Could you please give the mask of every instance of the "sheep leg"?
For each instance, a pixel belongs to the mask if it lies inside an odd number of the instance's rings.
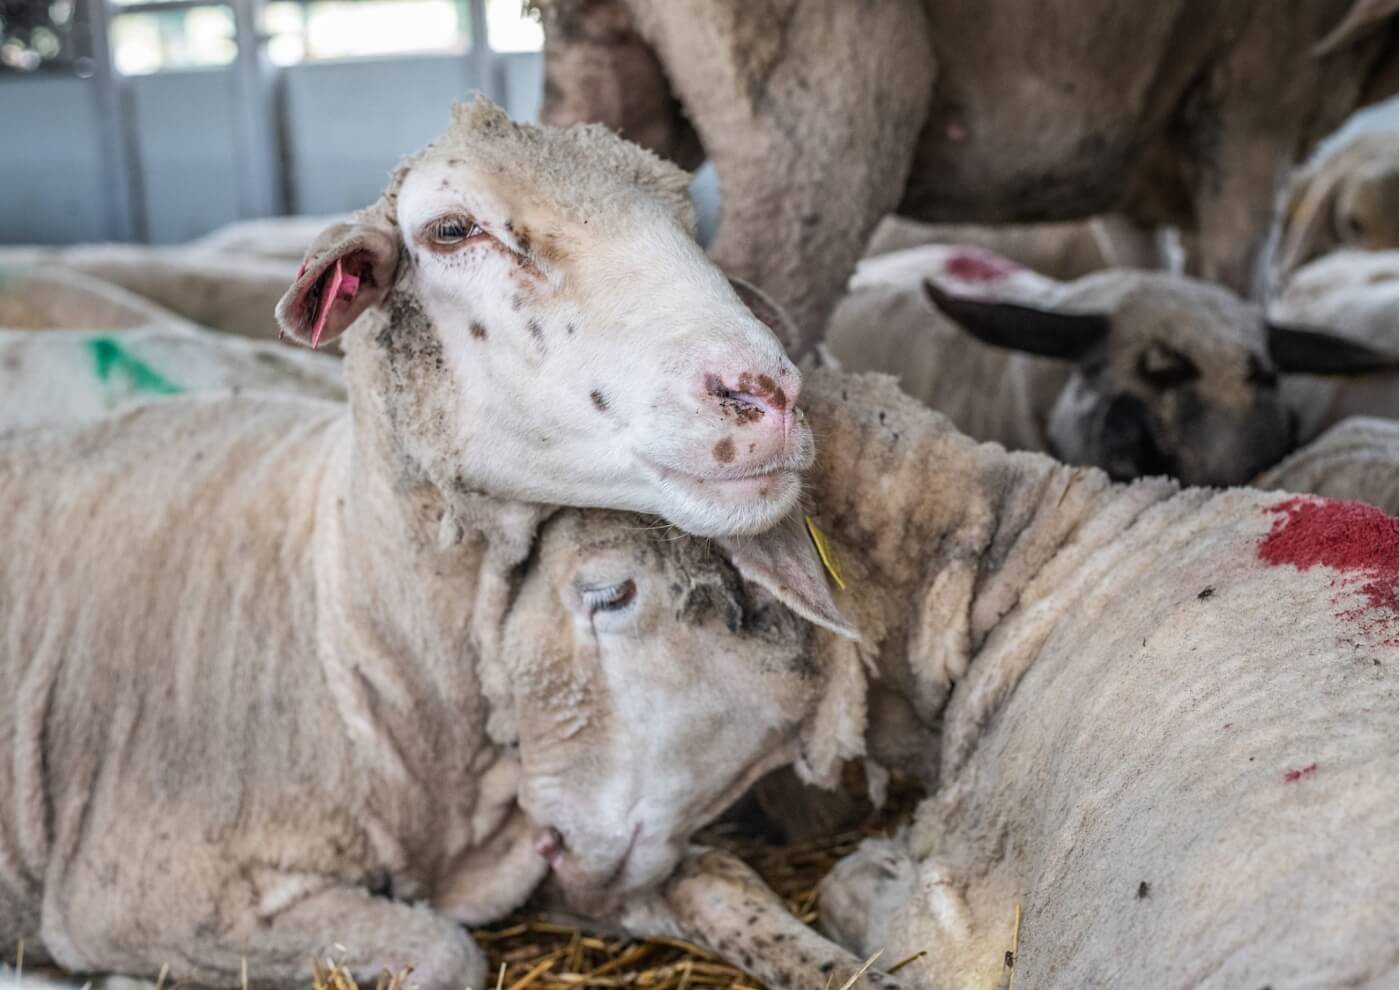
[[[621,923],[634,936],[662,935],[686,939],[740,966],[762,983],[773,988],[819,986],[830,978],[832,986],[840,987],[862,967],[864,961],[821,936],[792,915],[782,900],[747,866],[727,852],[694,847],[658,892],[628,905],[622,912]],[[897,981],[872,967],[864,972],[857,985],[868,990],[899,990]]]
[[[790,312],[802,335],[797,357],[813,349],[822,337],[829,313],[876,222],[898,205],[929,103],[935,66],[921,5],[907,1],[866,4],[692,0],[661,5],[630,3],[639,30],[656,49],[721,180],[722,218],[711,253],[720,267],[759,286]],[[839,71],[823,71],[817,66],[839,66]]]
[[[236,881],[220,891],[184,891],[194,902],[143,906],[144,897],[115,897],[106,889],[101,899],[65,899],[62,919],[46,912],[43,938],[63,967],[79,972],[116,972],[154,979],[163,969],[170,984],[192,983],[209,986],[238,986],[245,970],[252,986],[286,987],[306,983],[314,960],[333,960],[349,971],[361,985],[373,985],[380,974],[412,969],[411,981],[424,990],[455,990],[486,985],[486,957],[464,929],[424,906],[395,902],[353,886],[326,886],[271,912]],[[281,895],[265,881],[294,890],[306,882],[303,877],[266,877],[255,885],[265,900]]]

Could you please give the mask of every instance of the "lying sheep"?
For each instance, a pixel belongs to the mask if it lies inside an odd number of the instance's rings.
[[[1223,288],[1165,273],[1105,271],[1065,284],[1043,278],[997,256],[971,249],[928,246],[864,261],[828,330],[827,349],[844,369],[897,371],[905,389],[945,413],[972,436],[1014,448],[1045,450],[1070,463],[1100,466],[1117,480],[1164,473],[1195,485],[1243,484],[1329,424],[1326,417],[1293,413],[1280,394],[1279,375],[1308,372],[1334,377],[1374,374],[1394,384],[1395,346],[1381,350],[1329,333],[1264,319],[1262,313]],[[1387,409],[1347,411],[1394,416],[1393,399]],[[1295,431],[1293,416],[1305,420],[1305,430]]]
[[[1364,502],[1394,515],[1400,514],[1400,430],[1396,421],[1369,417],[1353,417],[1343,420],[1253,480],[1250,485],[1259,489],[1311,493],[1331,498]]]
[[[1269,307],[1270,318],[1277,323],[1328,328],[1362,344],[1394,354],[1400,347],[1400,251],[1339,251],[1316,259],[1295,272],[1282,293]],[[1300,438],[1311,439],[1331,424],[1353,415],[1395,418],[1400,400],[1400,390],[1393,369],[1355,378],[1308,375],[1289,376],[1282,384],[1283,401],[1298,414]]]
[[[272,391],[343,401],[345,391],[339,362],[326,356],[272,344],[148,327],[111,333],[73,332],[58,334],[0,330],[0,429],[9,430],[34,426],[89,422],[137,402],[193,392],[234,391]]]
[[[27,261],[22,265],[0,265],[0,328],[15,330],[40,330],[161,328],[195,332],[198,328],[168,310],[126,290],[93,277],[58,267],[34,266]]]
[[[206,255],[238,256],[275,261],[298,261],[321,231],[333,224],[349,220],[348,216],[335,215],[315,216],[301,215],[238,221],[224,225],[184,245],[186,249]]]
[[[1283,211],[1283,223],[1271,268],[1274,285],[1285,284],[1294,271],[1314,258],[1339,250],[1392,251],[1400,246],[1400,222],[1397,218],[1397,189],[1400,185],[1400,137],[1393,125],[1389,130],[1362,132],[1328,149],[1299,170],[1290,181]]]
[[[108,244],[52,249],[33,256],[32,263],[48,269],[60,267],[118,286],[197,324],[254,339],[274,339],[279,331],[272,312],[296,273],[296,262],[197,252],[184,247],[153,247],[144,245]]]
[[[0,781],[0,946],[80,972],[111,971],[219,986],[239,985],[244,961],[255,985],[286,986],[303,979],[308,957],[345,945],[347,968],[361,981],[411,965],[419,987],[485,986],[484,957],[459,925],[492,921],[520,905],[550,870],[575,904],[595,913],[645,899],[651,926],[687,923],[687,908],[666,889],[648,894],[681,861],[690,834],[768,768],[793,760],[817,778],[859,742],[860,662],[824,663],[803,650],[810,630],[774,598],[736,578],[748,565],[701,540],[669,538],[644,517],[477,500],[456,540],[442,540],[441,504],[420,489],[398,490],[400,456],[385,430],[351,428],[341,404],[294,398],[173,399],[141,406],[78,430],[37,429],[0,437],[0,489],[14,534],[0,565],[0,624],[11,691],[0,720],[12,756]],[[705,888],[736,886],[722,859],[687,867]],[[850,975],[860,962],[810,935],[805,948]]]
[[[1163,259],[1153,231],[1136,225],[1120,216],[1108,215],[1087,220],[1025,224],[930,224],[891,215],[879,222],[866,246],[864,257],[872,257],[929,244],[972,246],[988,250],[1057,280],[1069,280],[1107,268],[1163,268]]]
[[[1009,952],[1018,987],[1393,986],[1397,962],[1400,734],[1397,730],[1397,520],[1361,505],[1247,490],[1180,489],[1165,478],[1113,485],[1104,473],[971,441],[884,376],[809,374],[803,404],[822,442],[809,482],[809,506],[846,588],[837,598],[865,635],[861,649],[880,675],[869,684],[867,744],[870,757],[936,785],[907,840],[869,844],[835,872],[821,893],[823,924],[859,956],[883,948],[882,960],[916,957],[898,978],[921,988],[1002,986]],[[763,920],[747,925],[752,943],[766,937]]]
[[[453,922],[490,919],[518,904],[545,874],[544,855],[571,900],[595,911],[647,904],[640,926],[681,925],[690,895],[703,925],[717,900],[753,898],[742,869],[706,858],[652,891],[681,860],[690,831],[764,770],[791,759],[817,780],[860,749],[860,666],[852,647],[824,665],[799,647],[807,632],[778,605],[846,633],[801,526],[692,547],[682,571],[659,571],[645,521],[565,513],[552,540],[549,506],[497,501],[481,492],[652,506],[708,532],[761,528],[786,514],[811,451],[810,431],[795,411],[796,369],[689,237],[683,175],[603,131],[520,128],[483,100],[458,111],[451,132],[400,168],[381,203],[321,236],[277,312],[286,333],[311,345],[345,334],[348,404],[264,395],[180,396],[134,406],[92,424],[0,432],[0,490],[14,539],[0,559],[0,659],[16,682],[0,724],[15,753],[0,781],[0,946],[24,939],[70,969],[117,969],[220,984],[236,983],[244,957],[255,979],[285,984],[315,946],[344,942],[357,975],[411,961],[423,987],[482,985],[481,955]],[[722,644],[703,681],[730,689],[702,695],[690,669],[644,657],[630,616]],[[798,957],[855,963],[809,933]],[[679,703],[685,711],[663,731],[638,719]],[[720,630],[756,642],[724,646]],[[741,573],[772,593],[738,586]]]

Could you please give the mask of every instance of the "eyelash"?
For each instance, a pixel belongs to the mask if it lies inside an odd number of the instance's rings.
[[[583,589],[580,595],[591,614],[601,611],[618,611],[630,605],[635,598],[636,592],[635,582],[629,579],[614,585],[598,588]]]
[[[463,243],[477,236],[485,233],[481,227],[466,217],[451,215],[432,220],[425,228],[426,237],[435,244],[442,246],[449,246]]]

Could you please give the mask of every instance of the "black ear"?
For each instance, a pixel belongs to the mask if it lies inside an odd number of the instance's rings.
[[[1326,375],[1356,375],[1381,371],[1397,371],[1397,356],[1335,334],[1310,329],[1285,326],[1269,323],[1267,327],[1270,356],[1280,372]]]
[[[948,294],[926,279],[924,286],[926,294],[936,308],[981,341],[993,346],[1053,358],[1077,361],[1106,336],[1110,320],[1104,314],[1086,313],[1064,313],[1008,303],[973,300]]]

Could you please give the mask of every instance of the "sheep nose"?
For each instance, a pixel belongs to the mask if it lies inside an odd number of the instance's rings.
[[[537,853],[551,865],[555,864],[563,854],[565,847],[565,843],[561,833],[555,828],[550,826],[539,830],[534,839],[534,847]]]
[[[741,425],[767,420],[774,426],[779,426],[785,439],[795,423],[797,397],[802,384],[796,374],[788,374],[785,369],[775,376],[753,371],[743,371],[730,378],[716,374],[705,374],[704,389],[706,394]]]

